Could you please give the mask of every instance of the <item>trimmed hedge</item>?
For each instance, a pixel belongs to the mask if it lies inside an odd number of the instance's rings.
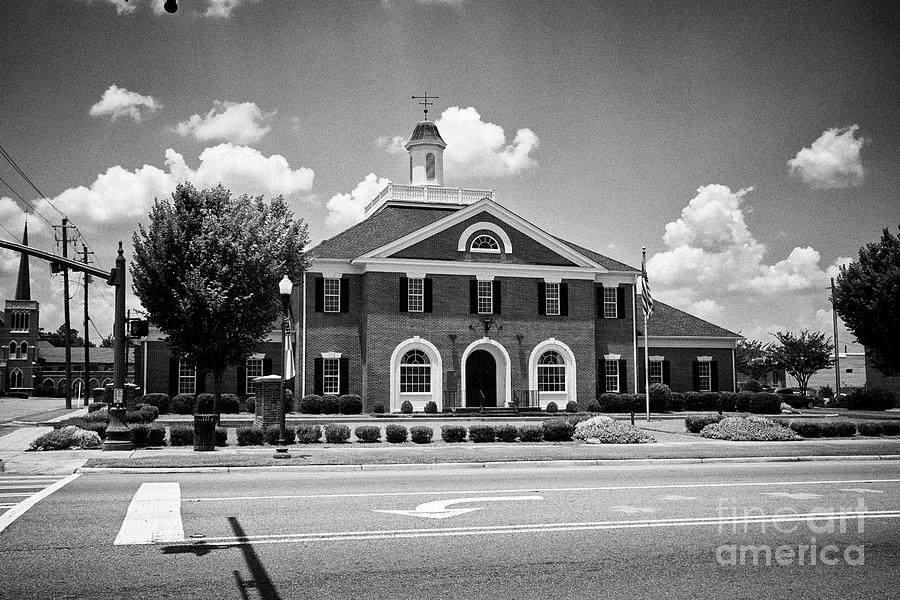
[[[239,446],[251,446],[262,445],[264,440],[264,433],[262,428],[257,426],[243,426],[237,428],[237,440]]]
[[[841,404],[848,409],[857,410],[866,410],[881,411],[894,407],[894,395],[889,391],[877,388],[870,389],[857,389],[853,391],[841,400]]]
[[[456,425],[443,425],[441,429],[441,437],[444,442],[451,443],[457,443],[464,442],[466,438],[466,429],[464,426]]]
[[[256,400],[256,395],[252,395],[247,397],[244,401],[245,411],[250,414],[255,414]]]
[[[375,443],[380,442],[381,434],[381,428],[378,426],[368,425],[364,425],[355,428],[354,433],[359,443]]]
[[[327,443],[342,444],[347,442],[350,437],[350,430],[348,426],[341,424],[329,424],[324,427],[325,438]]]
[[[723,418],[718,415],[712,415],[710,416],[691,416],[685,418],[685,426],[688,431],[692,433],[699,433],[708,425],[712,423],[717,423]]]
[[[380,401],[376,401],[372,406],[371,412],[377,414],[381,414],[385,413],[385,408],[384,403]]]
[[[545,441],[552,442],[556,442],[571,441],[574,430],[574,426],[570,421],[563,419],[556,419],[543,422],[543,437]]]
[[[165,427],[158,425],[137,424],[131,427],[130,426],[132,441],[136,447],[159,446],[165,446],[165,436],[166,432]]]
[[[322,397],[315,394],[310,394],[303,397],[300,402],[300,412],[306,414],[321,414],[322,404]]]
[[[195,400],[193,394],[177,394],[171,401],[170,407],[172,413],[177,414],[186,415],[194,413]]]
[[[411,414],[413,411],[413,406],[411,402],[407,400],[404,400],[401,405],[400,412],[403,414]]]
[[[424,412],[428,414],[437,414],[437,406],[436,402],[432,401],[428,401],[424,407]]]
[[[323,396],[321,400],[320,407],[321,414],[340,414],[340,405],[339,396],[331,396]]]
[[[172,425],[169,430],[169,434],[170,444],[173,446],[182,446],[193,445],[194,439],[194,430],[193,425]]]
[[[321,441],[322,433],[322,428],[316,424],[300,424],[295,429],[297,442],[302,444],[317,443]]]
[[[591,402],[588,407],[588,411],[593,413],[597,413],[601,412],[601,408],[599,403],[595,402]]]
[[[407,441],[408,431],[405,426],[396,424],[390,424],[386,426],[385,434],[386,440],[390,443],[403,443]]]
[[[104,402],[95,402],[88,405],[88,413],[92,413],[107,407],[109,406]]]
[[[418,425],[420,426],[414,426],[410,428],[410,437],[412,441],[417,444],[426,444],[431,443],[434,432],[432,427]]]
[[[236,414],[240,412],[240,400],[237,395],[229,393],[225,393],[220,396],[219,410],[222,414]]]
[[[361,397],[359,395],[351,394],[341,395],[339,399],[339,410],[341,414],[349,415],[350,414],[361,414],[363,405]]]
[[[215,413],[215,395],[211,393],[202,393],[197,395],[194,407],[195,414],[211,414]]]
[[[549,401],[545,409],[545,412],[550,413],[557,413],[558,411],[558,407],[556,403],[552,401]]]
[[[159,413],[157,408],[154,406],[139,404],[135,404],[135,410],[126,412],[126,423],[149,423],[155,421],[158,417]],[[103,414],[99,411],[93,414]],[[108,419],[108,413],[105,413],[106,418]]]
[[[518,431],[515,426],[506,424],[495,426],[494,430],[497,440],[503,442],[514,442],[518,436]]]
[[[651,410],[655,412],[662,412],[670,410],[673,395],[669,386],[662,383],[655,383],[650,385],[649,390]]]
[[[159,414],[168,414],[170,409],[170,399],[168,394],[160,393],[150,393],[142,396],[140,403],[154,406],[159,409]]]
[[[900,420],[878,420],[876,421],[864,421],[857,424],[857,428],[860,435],[867,436],[871,436],[890,435],[888,436],[900,435]]]
[[[468,434],[470,441],[477,443],[489,443],[495,441],[495,431],[493,426],[485,424],[477,424],[469,427]]]
[[[605,413],[623,413],[638,412],[641,408],[636,406],[633,395],[627,394],[604,393],[599,397],[598,402],[600,408],[600,412]]]
[[[672,412],[680,412],[684,410],[685,406],[684,394],[677,392],[673,392],[671,398],[669,402],[669,410]]]
[[[566,405],[565,410],[567,413],[577,413],[578,411],[578,407],[577,402],[573,401],[569,401]]]
[[[217,426],[214,433],[215,439],[215,446],[223,447],[228,445],[227,443],[228,431],[226,427]]]
[[[544,430],[543,425],[531,423],[533,424],[525,424],[520,427],[518,431],[519,438],[521,442],[541,442],[543,439],[543,434]]]
[[[268,427],[264,429],[264,436],[267,444],[272,445],[278,445],[280,434],[280,427],[276,426],[274,427]],[[286,426],[285,431],[285,444],[293,444],[295,440],[295,429]]]

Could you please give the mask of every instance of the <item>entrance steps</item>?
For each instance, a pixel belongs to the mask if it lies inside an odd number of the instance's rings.
[[[519,411],[514,407],[461,407],[453,409],[453,414],[462,416],[467,415],[477,415],[487,417],[515,417],[519,415]]]

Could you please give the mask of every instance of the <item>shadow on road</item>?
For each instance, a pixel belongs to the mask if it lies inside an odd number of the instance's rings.
[[[250,596],[248,590],[257,589],[260,598],[267,600],[280,600],[281,597],[236,517],[228,517],[229,523],[236,536],[235,542],[227,544],[210,544],[200,541],[192,544],[163,546],[162,550],[163,554],[193,554],[198,557],[206,555],[216,550],[240,548],[251,575],[250,579],[243,579],[239,571],[232,571],[242,598],[249,600]]]

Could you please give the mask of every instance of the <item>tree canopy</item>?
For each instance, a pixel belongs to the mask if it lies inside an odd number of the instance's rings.
[[[43,335],[43,338],[55,347],[64,347],[66,344],[65,324],[61,324],[55,332],[48,333]],[[84,341],[82,337],[78,335],[78,330],[74,328],[69,328],[69,334],[70,346],[75,347],[81,347],[84,345]],[[88,343],[89,347],[94,347],[95,345],[91,342]]]
[[[897,341],[900,336],[900,236],[893,235],[885,228],[880,242],[869,243],[859,250],[859,260],[843,267],[838,275],[832,300],[834,308],[849,330],[866,349],[867,358],[885,375],[900,375],[900,345]]]
[[[195,363],[199,373],[212,372],[215,376],[216,405],[221,394],[222,376],[227,366],[240,363],[270,332],[280,313],[279,281],[285,275],[297,282],[305,268],[304,248],[308,242],[307,226],[302,219],[295,219],[281,195],[267,202],[262,197],[234,196],[221,185],[211,189],[198,190],[186,182],[177,187],[170,200],[155,200],[148,227],[140,226],[133,236],[134,260],[131,266],[133,289],[147,311],[150,321],[168,336],[169,342],[180,356]]]
[[[735,349],[735,364],[737,372],[745,375],[751,379],[758,381],[767,373],[773,370],[770,358],[770,344],[766,344],[757,340],[741,340],[737,345]]]
[[[803,330],[796,336],[790,332],[779,332],[774,334],[778,342],[771,347],[770,352],[772,362],[774,366],[782,368],[797,381],[800,388],[805,390],[812,374],[833,364],[833,359],[832,355],[834,348],[830,338],[826,338],[823,333]]]

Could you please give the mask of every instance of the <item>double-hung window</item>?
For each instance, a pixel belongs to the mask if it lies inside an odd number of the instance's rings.
[[[324,311],[330,313],[336,313],[341,311],[341,279],[337,278],[324,278]]]
[[[431,364],[429,358],[423,351],[416,349],[408,352],[403,356],[400,366],[400,393],[431,393]]]
[[[699,392],[708,392],[712,390],[711,375],[711,366],[710,362],[701,362],[698,364],[699,382]]]
[[[545,283],[545,307],[547,315],[560,315],[560,283]]]
[[[605,287],[603,289],[603,314],[604,318],[611,319],[617,318],[618,314],[617,288]]]
[[[493,311],[493,281],[477,281],[477,306],[478,314],[491,314]]]
[[[605,360],[605,388],[607,392],[616,393],[620,392],[619,385],[619,360]]]
[[[538,391],[547,392],[566,392],[566,368],[565,361],[559,353],[551,350],[542,354],[538,361],[537,374]]]
[[[322,389],[324,395],[338,395],[340,392],[340,358],[327,358],[323,360],[323,384]]]
[[[424,312],[424,278],[409,278],[407,281],[407,307],[409,312]]]
[[[189,363],[183,360],[179,360],[178,367],[178,394],[194,394],[196,391],[196,367]]]
[[[663,368],[662,361],[655,361],[651,360],[649,363],[649,382],[651,385],[656,383],[663,384]]]
[[[245,368],[246,374],[246,385],[245,389],[247,394],[254,394],[255,390],[254,379],[263,375],[263,359],[252,357],[247,359]]]

